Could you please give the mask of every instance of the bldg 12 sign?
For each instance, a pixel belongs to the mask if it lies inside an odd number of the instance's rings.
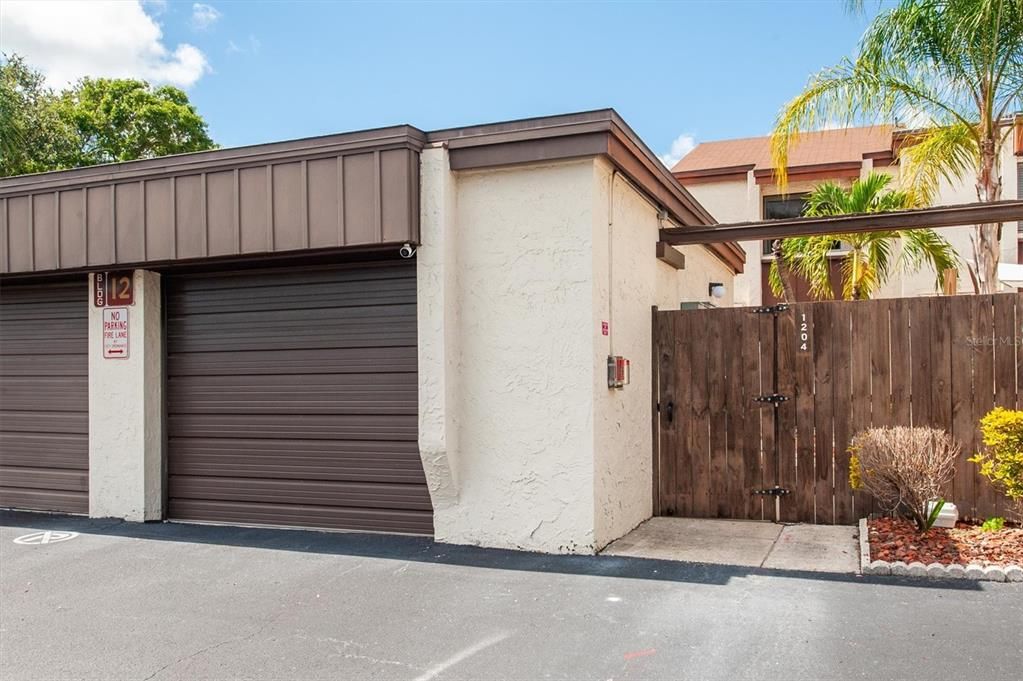
[[[127,358],[129,354],[129,307],[104,307],[103,312],[103,334],[102,338],[104,358]]]
[[[133,271],[121,271],[119,272],[98,272],[94,274],[93,303],[95,307],[134,305]]]

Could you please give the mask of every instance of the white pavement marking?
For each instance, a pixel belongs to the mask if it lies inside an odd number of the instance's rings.
[[[416,681],[429,681],[453,666],[491,646],[497,644],[510,636],[509,632],[502,632],[480,641],[472,646],[462,650],[446,660],[435,665],[414,680]]]
[[[13,540],[14,543],[24,545],[39,545],[56,543],[72,539],[80,535],[76,532],[46,531],[40,531],[27,534],[18,537]]]

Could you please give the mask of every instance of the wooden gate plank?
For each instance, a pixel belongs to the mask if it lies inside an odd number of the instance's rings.
[[[830,524],[835,522],[833,478],[833,439],[834,435],[833,408],[832,350],[834,343],[832,329],[834,303],[815,303],[814,307],[813,344],[815,392],[814,399],[815,445],[815,508],[816,522]]]
[[[707,311],[707,352],[708,398],[707,414],[709,429],[709,442],[708,457],[709,463],[708,516],[717,518],[730,517],[730,512],[727,506],[728,495],[727,474],[727,416],[726,407],[727,379],[725,365],[726,338],[728,329],[728,309]]]
[[[725,369],[727,382],[726,395],[727,438],[726,443],[727,465],[726,464],[728,517],[738,519],[746,517],[746,486],[744,458],[746,408],[744,402],[743,377],[743,356],[746,350],[743,323],[744,310],[736,309],[722,311],[726,319],[722,341],[726,365]]]
[[[911,366],[912,362],[910,338],[910,308],[908,299],[893,299],[889,308],[890,324],[891,388],[889,420],[890,425],[911,426]]]
[[[659,380],[660,360],[659,343],[660,337],[658,307],[653,305],[651,315],[651,353],[650,357],[651,379],[651,415],[652,473],[651,477],[652,485],[652,506],[653,516],[661,515],[659,486],[661,461],[660,436],[660,412],[659,405],[660,391]]]
[[[775,465],[775,435],[772,408],[753,401],[753,407],[758,410],[758,414],[761,425],[761,447],[760,464],[762,487],[765,488],[773,486],[778,483]],[[759,333],[760,377],[759,391],[754,397],[771,393],[773,384],[773,372],[776,359],[774,330],[772,316],[768,314],[757,314]],[[774,505],[772,499],[762,499],[764,518],[774,520]]]
[[[871,427],[882,427],[892,425],[893,419],[891,399],[892,357],[890,342],[890,323],[889,316],[893,301],[885,299],[875,301],[871,308],[869,324],[873,330],[870,334],[871,390]]]
[[[994,407],[1014,409],[1017,401],[1016,390],[1016,331],[1019,327],[1017,323],[1016,294],[1008,293],[993,295],[994,347]],[[1003,493],[997,490],[994,496],[998,515],[1004,515],[1007,505],[1007,501]],[[976,445],[979,452],[983,445],[982,441]]]
[[[859,301],[851,304],[851,396],[849,404],[849,428],[848,435],[850,439],[859,432],[871,427],[871,407],[872,403],[871,388],[872,365],[871,360],[871,338],[879,333],[874,324],[878,309],[886,309],[882,301]],[[866,492],[853,490],[852,509],[852,520],[869,515],[872,509],[872,496]],[[848,460],[849,451],[843,451],[843,457]]]
[[[951,297],[942,296],[928,299],[928,312],[930,323],[930,370],[929,375],[930,421],[928,425],[952,433],[952,405],[951,390],[952,356],[950,335],[951,331]],[[950,499],[953,492],[951,480],[943,491],[943,498]]]
[[[813,316],[814,304],[800,303],[793,306],[793,315],[796,337],[791,340],[795,345],[795,374],[793,384],[796,436],[796,483],[789,502],[796,509],[796,520],[803,522],[816,522],[815,509],[814,415],[814,405]]]
[[[833,481],[835,493],[835,523],[846,524],[854,522],[852,507],[852,493],[848,475],[849,467],[850,411],[852,394],[851,379],[851,353],[853,341],[851,335],[853,306],[860,303],[840,303],[830,303],[833,310],[832,355],[833,418],[834,438],[834,464]]]
[[[743,463],[745,486],[743,490],[745,517],[751,519],[760,519],[764,518],[762,497],[752,495],[752,490],[762,487],[764,482],[761,466],[762,438],[762,424],[757,403],[753,402],[753,398],[761,394],[760,382],[762,373],[760,365],[759,330],[760,326],[758,317],[747,308],[741,311],[741,321],[744,346],[742,361],[743,379],[742,405],[745,421],[745,433],[743,451]]]
[[[930,301],[925,298],[908,300],[910,310],[911,378],[910,400],[912,426],[923,427],[934,425],[931,415],[931,376],[933,370],[931,352],[931,342],[934,334],[930,311]]]
[[[781,519],[786,522],[795,522],[799,520],[798,505],[794,492],[797,486],[796,473],[796,408],[795,399],[796,347],[796,328],[794,311],[790,309],[777,315],[777,334],[776,339],[778,363],[778,393],[789,397],[789,401],[782,403],[778,406],[765,409],[778,409],[778,454],[779,460],[776,465],[779,471],[779,485],[791,491],[788,496],[782,497],[780,507]]]
[[[710,517],[710,480],[709,397],[708,345],[711,339],[709,335],[710,320],[706,311],[700,311],[698,316],[693,315],[690,331],[689,357],[691,384],[688,409],[683,408],[683,413],[688,414],[687,437],[690,478],[687,485],[683,490],[690,500],[692,517]]]
[[[994,296],[988,295],[973,296],[976,307],[971,334],[976,350],[974,357],[974,394],[973,413],[974,435],[970,452],[976,452],[982,447],[982,440],[979,428],[979,420],[993,408],[995,400],[994,385],[995,381],[994,348],[995,343],[993,310]],[[972,466],[976,496],[976,512],[978,517],[985,518],[997,515],[999,503],[998,494],[986,479],[980,476],[978,467]]]
[[[659,453],[658,495],[661,515],[678,515],[675,481],[675,472],[682,442],[676,408],[674,417],[669,416],[669,404],[675,405],[678,388],[677,384],[678,366],[681,360],[679,346],[682,321],[677,313],[658,313],[658,338],[657,343],[659,359],[659,387],[658,402],[660,406],[659,431],[660,438]]]
[[[674,406],[674,420],[678,435],[677,452],[673,474],[672,488],[676,516],[689,517],[692,513],[692,492],[691,437],[692,419],[689,411],[694,379],[691,348],[693,341],[692,329],[697,319],[696,315],[688,310],[677,313],[675,330],[676,338],[676,357],[673,400]]]
[[[963,448],[957,460],[950,501],[957,505],[961,516],[976,517],[974,478],[972,470],[974,465],[966,460],[971,456],[976,427],[973,420],[973,361],[976,350],[971,338],[971,329],[976,306],[971,296],[955,296],[951,298],[949,313],[951,358],[950,386],[951,422],[952,434]]]

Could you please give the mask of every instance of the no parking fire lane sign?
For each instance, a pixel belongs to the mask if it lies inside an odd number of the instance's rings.
[[[127,358],[129,351],[129,327],[128,323],[129,307],[105,307],[103,311],[103,358]]]

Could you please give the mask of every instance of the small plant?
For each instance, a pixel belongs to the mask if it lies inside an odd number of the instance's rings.
[[[1005,519],[1001,517],[993,517],[986,520],[981,526],[981,530],[987,532],[997,532],[1003,529],[1005,525]]]
[[[850,483],[856,489],[865,489],[889,511],[899,511],[911,517],[921,532],[926,531],[933,523],[944,504],[941,495],[942,488],[953,477],[955,460],[961,448],[945,431],[931,428],[900,427],[874,428],[856,433],[850,445]],[[928,503],[937,501],[932,508],[928,510]]]
[[[931,530],[945,504],[944,499],[940,499],[934,502],[925,520],[925,524],[923,531]]]
[[[1008,497],[1013,509],[1013,513],[1019,520],[1023,520],[1023,411],[997,407],[982,418],[980,424],[985,450],[968,460],[979,465],[981,474]]]

